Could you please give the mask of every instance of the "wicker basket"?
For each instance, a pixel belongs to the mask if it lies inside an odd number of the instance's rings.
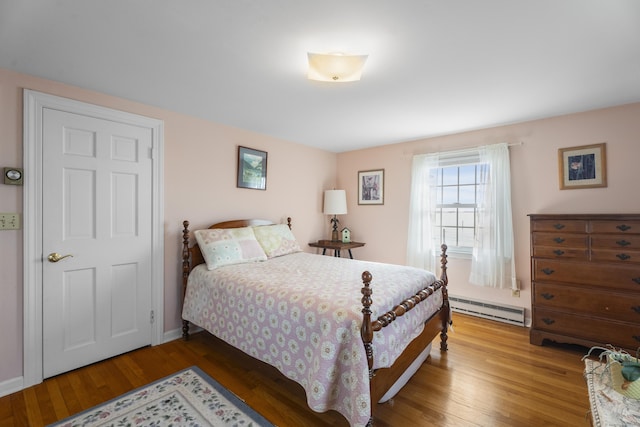
[[[612,382],[612,388],[626,397],[634,399],[640,400],[640,379],[635,381],[630,382],[626,381],[622,375],[621,370],[622,366],[619,362],[615,361],[610,361],[610,364],[609,364]]]

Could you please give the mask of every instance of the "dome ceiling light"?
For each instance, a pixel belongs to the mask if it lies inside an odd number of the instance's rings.
[[[336,53],[322,54],[309,52],[308,55],[309,68],[307,77],[311,80],[330,82],[346,82],[359,81],[361,77],[363,68],[368,55],[352,55],[341,53]]]

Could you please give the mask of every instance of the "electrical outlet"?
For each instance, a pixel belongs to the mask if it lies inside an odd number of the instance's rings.
[[[19,213],[0,213],[0,230],[16,230],[20,229]]]
[[[520,290],[522,286],[521,280],[517,278],[516,279],[516,287],[515,289],[511,289],[511,296],[519,298],[520,296]]]

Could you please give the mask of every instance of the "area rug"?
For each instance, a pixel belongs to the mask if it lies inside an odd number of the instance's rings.
[[[156,426],[191,426],[216,427],[220,426],[257,427],[274,427],[271,423],[197,367],[194,366],[140,388],[83,412],[50,425],[49,427],[70,427],[81,426],[85,427]]]
[[[628,398],[614,390],[611,386],[611,377],[609,373],[605,371],[605,365],[595,360],[585,359],[585,371],[584,375],[587,382],[590,405],[591,410],[592,426],[597,427],[623,427],[640,426],[640,400]]]

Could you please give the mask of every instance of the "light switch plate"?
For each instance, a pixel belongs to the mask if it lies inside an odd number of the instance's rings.
[[[0,213],[0,230],[16,230],[20,229],[20,221],[18,213]]]

